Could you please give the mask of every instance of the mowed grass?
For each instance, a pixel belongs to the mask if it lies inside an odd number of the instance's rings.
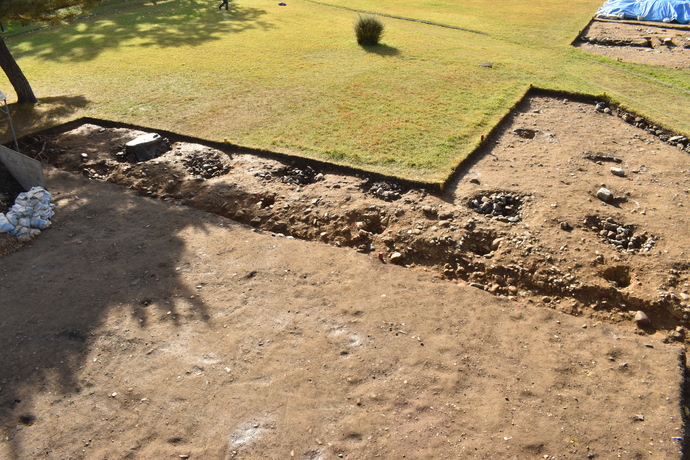
[[[261,0],[233,0],[230,11],[218,10],[219,1],[171,0],[129,5],[73,23],[13,37],[7,42],[42,102],[18,128],[22,133],[85,115],[167,130],[197,137],[316,158],[416,180],[441,183],[524,94],[530,84],[543,88],[607,96],[679,132],[690,133],[690,78],[686,69],[663,69],[619,63],[573,49],[569,45],[599,6],[600,0],[526,2],[517,0],[498,6],[475,0],[461,2],[334,0],[327,6],[304,0],[289,0],[287,6]],[[384,17],[386,30],[380,47],[363,48],[357,45],[352,25],[358,13],[345,8],[431,21],[465,29],[461,30]],[[0,89],[11,89],[2,76]],[[491,62],[492,68],[478,65]]]

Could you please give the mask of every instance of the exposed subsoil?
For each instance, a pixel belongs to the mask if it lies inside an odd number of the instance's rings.
[[[58,168],[47,170],[58,207],[54,226],[24,247],[5,236],[2,298],[18,307],[3,318],[5,358],[0,403],[5,439],[0,445],[17,458],[169,458],[190,455],[200,458],[404,458],[637,458],[678,458],[682,437],[680,390],[684,357],[677,363],[690,315],[688,271],[690,168],[688,140],[604,103],[535,94],[522,102],[458,173],[444,193],[436,194],[410,184],[293,160],[174,140],[168,152],[142,163],[124,154],[124,144],[145,132],[90,124],[24,137],[19,150]],[[61,317],[50,309],[43,282],[66,310]],[[642,328],[633,319],[639,309],[652,319]],[[38,287],[29,290],[18,281],[30,273]],[[606,203],[596,195],[603,186],[613,193]],[[107,313],[94,307],[100,302],[111,306]],[[98,421],[77,414],[94,412]]]
[[[615,322],[631,322],[636,311],[642,310],[652,318],[654,326],[677,334],[675,328],[686,326],[690,317],[687,250],[690,244],[688,205],[690,190],[690,145],[684,137],[668,133],[648,121],[600,103],[537,96],[525,101],[461,172],[445,194],[437,195],[401,182],[320,169],[305,162],[298,163],[224,151],[199,144],[175,142],[167,153],[144,163],[125,156],[124,144],[146,132],[87,124],[60,134],[31,136],[22,140],[21,150],[60,168],[95,180],[119,183],[145,196],[192,207],[223,216],[279,236],[321,242],[377,256],[382,261],[430,271],[450,281],[467,283],[496,295],[542,305],[571,314]],[[607,203],[596,197],[599,188],[607,187],[615,197]]]
[[[621,61],[677,68],[690,68],[690,25],[670,24],[661,24],[652,22],[624,21],[594,19],[580,35],[574,45],[583,49]]]

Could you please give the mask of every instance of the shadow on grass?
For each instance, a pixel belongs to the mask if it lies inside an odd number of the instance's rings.
[[[401,54],[399,49],[385,44],[378,44],[380,45],[368,46],[360,46],[367,52],[373,54],[377,54],[381,56],[397,56]]]
[[[198,46],[213,40],[221,40],[226,33],[240,33],[247,30],[256,29],[268,30],[274,28],[271,24],[260,19],[267,13],[263,9],[241,6],[231,2],[229,10],[218,10],[219,0],[207,1],[191,0],[148,4],[137,4],[128,8],[79,19],[77,27],[51,27],[49,36],[44,33],[28,33],[6,38],[9,46],[20,43],[23,49],[13,52],[15,58],[28,57],[58,61],[86,61],[94,59],[105,51],[127,45],[129,41],[135,40],[139,42],[136,46],[161,47]]]
[[[89,376],[80,371],[88,362],[94,365],[89,355],[97,343],[107,343],[115,349],[127,349],[129,353],[146,353],[140,338],[127,334],[128,330],[168,327],[176,330],[190,321],[210,322],[206,304],[197,296],[191,306],[186,300],[197,293],[182,280],[180,274],[195,256],[189,255],[180,232],[193,227],[195,233],[204,232],[199,216],[185,208],[171,207],[160,202],[136,196],[112,184],[95,184],[66,173],[55,173],[48,181],[55,195],[58,209],[51,229],[20,251],[2,257],[0,267],[0,433],[4,441],[2,449],[12,459],[33,458],[31,451],[37,447],[28,444],[25,429],[34,423],[42,423],[41,412],[35,412],[35,399],[50,389],[58,400],[90,389]],[[124,332],[113,335],[113,327]]]

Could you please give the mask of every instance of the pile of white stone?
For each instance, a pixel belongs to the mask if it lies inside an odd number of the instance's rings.
[[[40,234],[42,230],[50,226],[52,217],[54,213],[55,205],[50,203],[51,199],[50,193],[41,187],[34,187],[27,192],[22,193],[18,195],[12,208],[5,214],[0,213],[0,233],[6,232],[21,239],[32,238]]]

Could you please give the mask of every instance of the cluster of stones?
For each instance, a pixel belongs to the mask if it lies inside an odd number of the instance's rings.
[[[315,170],[309,166],[303,168],[293,167],[285,167],[278,170],[272,175],[280,177],[282,182],[297,185],[308,185],[323,180],[323,174],[319,173],[317,174]]]
[[[503,240],[503,238],[496,237],[492,232],[480,229],[476,229],[472,226],[469,225],[465,227],[472,229],[461,237],[457,244],[458,249],[464,252],[471,252],[478,255],[487,255],[499,248]]]
[[[405,191],[403,187],[398,184],[392,182],[384,181],[373,183],[369,188],[368,193],[376,197],[385,201],[395,201],[400,199]]]
[[[226,174],[230,168],[221,159],[217,153],[210,151],[205,153],[202,155],[190,155],[183,159],[182,162],[185,166],[188,172],[193,175],[198,179],[207,179]]]
[[[673,135],[669,133],[661,127],[656,125],[650,124],[643,118],[624,111],[619,111],[618,114],[622,120],[653,135],[658,137],[662,141],[679,148],[690,151],[690,141],[686,136],[680,135]],[[613,112],[606,102],[599,102],[595,106],[596,110],[602,113],[612,114]]]
[[[634,226],[619,224],[611,217],[602,220],[595,216],[590,216],[585,219],[584,224],[589,228],[597,232],[607,242],[622,250],[626,250],[630,252],[649,252],[655,243],[655,238],[645,231],[636,235]]]
[[[633,38],[622,38],[600,37],[589,37],[585,35],[581,35],[579,39],[584,42],[588,42],[595,45],[608,46],[630,46],[648,48],[652,48],[652,43],[651,38],[647,37]]]
[[[81,161],[86,162],[81,165],[81,171],[84,176],[90,179],[95,180],[106,180],[110,171],[114,167],[109,160],[103,160],[96,162],[89,162],[89,158],[87,153],[81,153]]]
[[[478,213],[490,216],[496,220],[515,223],[520,221],[519,212],[522,202],[521,197],[515,194],[504,192],[497,192],[485,195],[480,194],[473,198],[469,202],[469,207]]]

